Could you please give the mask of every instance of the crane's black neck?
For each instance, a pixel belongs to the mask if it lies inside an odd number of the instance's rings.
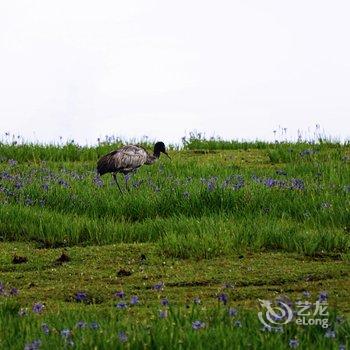
[[[154,152],[153,155],[154,156],[157,158],[161,157],[160,156],[160,151],[156,152]]]
[[[164,154],[165,150],[165,146],[163,142],[157,142],[154,146],[154,150],[153,155],[157,158],[161,157],[160,156],[160,153],[163,152]]]

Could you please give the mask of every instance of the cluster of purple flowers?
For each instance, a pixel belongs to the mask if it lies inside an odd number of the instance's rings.
[[[312,149],[306,149],[304,150],[299,153],[301,157],[311,156],[312,155],[316,153],[317,153],[317,151]]]
[[[9,165],[11,166],[15,166],[19,163],[14,159],[9,159],[8,162]]]
[[[245,183],[244,179],[242,175],[229,175],[222,183],[220,187],[219,184],[219,180],[217,176],[213,176],[207,179],[206,178],[202,178],[200,179],[202,183],[206,186],[207,190],[210,192],[218,188],[227,189],[238,190],[244,187]]]
[[[67,346],[74,346],[73,337],[73,332],[69,328],[65,328],[60,331],[61,338],[63,338]],[[168,311],[169,301],[166,297],[160,298],[160,303],[164,309],[159,311],[159,318],[163,319],[168,317]],[[85,321],[80,321],[74,326],[78,329],[88,328],[95,330],[99,329],[100,325],[96,322],[92,322],[88,325]],[[199,319],[192,321],[191,326],[193,330],[198,331],[207,327],[206,323]],[[266,332],[274,332],[283,333],[284,331],[283,326],[275,327],[264,326],[262,330]],[[39,349],[41,342],[40,340],[36,340],[25,345],[25,349],[32,350]],[[292,303],[287,297],[276,298],[277,302],[281,307],[286,304],[291,307]],[[128,341],[128,337],[125,331],[122,330],[117,333],[119,342],[124,343]],[[216,298],[224,305],[227,305],[228,301],[228,295],[224,293],[219,293]],[[334,329],[328,328],[324,334],[325,338],[336,338],[336,332]],[[290,348],[299,348],[299,340],[296,338],[291,338],[288,343]],[[45,305],[37,302],[33,307],[33,312],[40,313]],[[237,316],[237,310],[230,306],[227,310],[229,317],[233,318]],[[46,335],[51,333],[50,327],[45,322],[41,326],[42,332]],[[328,293],[324,291],[319,294],[319,301],[326,301],[328,297]],[[130,298],[130,305],[137,305],[140,299],[135,295]],[[123,291],[115,292],[115,296],[124,300],[125,294]],[[76,296],[83,300],[86,296],[86,292],[77,292]],[[242,327],[242,323],[238,320],[234,320],[233,325],[235,327]],[[195,304],[199,304],[201,300],[197,297],[193,299]],[[310,293],[304,290],[303,295],[305,297],[310,297]],[[118,305],[124,304],[122,308],[126,307],[126,303],[122,300]],[[340,345],[338,348],[344,350],[346,346]],[[0,286],[3,290],[3,284],[0,284]],[[163,286],[165,285],[161,282]]]
[[[32,342],[25,345],[24,350],[38,350],[40,348],[41,344],[41,340],[38,339],[33,341]]]
[[[291,189],[298,190],[304,190],[305,188],[305,187],[304,183],[302,179],[292,179],[291,182]]]
[[[14,287],[9,288],[11,289],[6,289],[4,284],[0,281],[0,296],[17,296],[19,293],[18,289]]]
[[[301,179],[294,178],[289,181],[271,178],[261,178],[255,175],[252,175],[252,180],[257,183],[261,184],[267,187],[271,188],[275,187],[285,189],[299,190],[303,190],[305,189],[305,185],[303,180]]]
[[[132,306],[138,305],[140,301],[138,296],[136,295],[134,295],[130,297],[130,302],[128,303]],[[124,300],[122,300],[115,304],[115,306],[119,309],[125,309],[129,306],[128,305]],[[115,297],[122,299],[126,298],[125,297],[125,292],[123,291],[118,291],[115,293]]]
[[[221,187],[224,189],[229,188],[230,188],[236,191],[244,187],[245,183],[244,179],[242,175],[230,175],[224,180]]]
[[[66,346],[74,347],[74,342],[72,338],[73,334],[71,330],[67,328],[62,330],[61,329],[60,335],[61,333],[61,337],[64,339]]]
[[[57,182],[58,184],[65,188],[69,188],[69,186],[68,182],[67,182],[63,179],[59,179]]]
[[[100,188],[104,186],[104,185],[103,181],[99,175],[97,175],[93,178],[93,182],[95,186]]]
[[[202,178],[201,177],[201,182],[206,186],[208,191],[214,191],[217,185],[218,177],[215,176],[208,179]]]

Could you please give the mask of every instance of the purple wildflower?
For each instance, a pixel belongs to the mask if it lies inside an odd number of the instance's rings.
[[[38,339],[39,340],[35,340],[31,343],[26,344],[24,350],[38,350],[41,345],[41,341]]]
[[[86,327],[86,323],[83,321],[79,321],[78,323],[77,321],[76,328],[82,329]]]
[[[124,298],[125,296],[125,295],[124,291],[119,291],[115,293],[115,297]]]
[[[237,175],[236,178],[236,182],[233,187],[234,190],[238,190],[244,187],[245,181],[244,183],[244,179],[241,175]]]
[[[270,187],[276,186],[278,182],[275,179],[269,178],[264,181],[265,186]]]
[[[208,191],[213,191],[215,189],[215,185],[216,185],[214,181],[210,180],[207,182],[207,187]]]
[[[223,293],[221,293],[218,297],[219,302],[221,302],[225,305],[227,304],[228,300],[228,298],[227,294]]]
[[[25,203],[23,203],[27,206],[31,206],[34,205],[34,200],[28,197],[28,198],[25,199]]]
[[[330,338],[335,338],[336,336],[336,332],[334,330],[328,329],[327,330],[325,334],[325,337]]]
[[[229,316],[232,317],[236,316],[237,314],[237,310],[234,308],[230,307],[228,311]]]
[[[296,339],[290,339],[289,342],[289,347],[293,348],[297,348],[299,345],[299,341]]]
[[[156,291],[160,291],[163,290],[165,285],[164,284],[163,282],[159,282],[153,286],[153,289],[158,290]]]
[[[33,312],[38,314],[42,312],[45,306],[43,305],[45,304],[39,303],[35,303],[32,309]]]
[[[144,180],[134,180],[132,184],[133,187],[135,188],[139,188],[141,185],[143,181]]]
[[[320,292],[318,300],[321,302],[326,302],[328,298],[328,293],[325,291],[321,291],[323,292]]]
[[[13,296],[17,296],[19,293],[18,289],[14,287],[10,289],[10,295]]]
[[[315,153],[315,151],[311,149],[306,149],[302,151],[301,150],[300,155],[302,157],[309,156]]]
[[[139,297],[137,296],[132,296],[130,300],[130,304],[133,305],[137,305],[139,302]]]
[[[0,179],[9,180],[13,179],[12,178],[12,175],[7,172],[1,172],[0,175]]]
[[[68,329],[62,329],[60,333],[63,338],[67,338],[71,336],[71,331]]]
[[[103,181],[99,175],[96,175],[93,179],[93,181],[94,185],[100,188],[103,187],[104,184]]]
[[[192,323],[192,328],[196,330],[197,330],[201,329],[205,327],[205,323],[200,321],[201,320],[197,320],[193,322]]]
[[[13,159],[9,159],[8,162],[8,163],[10,166],[14,166],[17,165],[17,161]]]
[[[163,298],[162,300],[161,298],[161,305],[166,306],[170,305],[169,304],[169,302],[167,298]]]
[[[118,309],[126,309],[127,308],[127,304],[126,303],[122,301],[122,302],[117,303],[116,306]]]
[[[100,329],[99,328],[99,324],[97,322],[93,322],[90,324],[90,328],[94,330]]]
[[[292,179],[291,182],[291,189],[298,190],[304,190],[305,186],[303,180],[299,179]]]
[[[163,319],[168,317],[168,311],[166,310],[160,310],[159,312],[159,316],[162,320]]]
[[[123,331],[119,331],[118,336],[120,342],[123,343],[127,342],[128,338],[125,332]]]
[[[59,179],[58,182],[58,184],[65,188],[68,188],[69,186],[69,185],[65,180],[61,179]]]
[[[48,335],[50,331],[49,326],[45,323],[44,322],[41,326],[42,331],[47,335],[47,333]]]
[[[77,292],[75,296],[75,300],[78,302],[83,302],[85,299],[86,301],[87,295],[85,292]]]
[[[339,315],[337,315],[335,320],[336,322],[336,323],[340,324],[344,322],[344,317],[343,317]]]

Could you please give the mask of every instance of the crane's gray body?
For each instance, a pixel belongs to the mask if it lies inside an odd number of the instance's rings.
[[[127,145],[100,158],[97,164],[97,170],[100,175],[107,173],[121,173],[125,175],[131,172],[135,171],[140,167],[145,164],[149,165],[154,163],[157,159],[157,157],[148,153],[145,149],[139,146],[133,145]]]

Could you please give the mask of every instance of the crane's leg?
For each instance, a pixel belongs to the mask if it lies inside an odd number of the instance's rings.
[[[121,194],[123,194],[123,193],[121,189],[117,180],[117,178],[116,173],[113,173],[112,175],[116,183]]]
[[[129,174],[131,173],[125,175],[125,186],[127,191],[130,192],[130,189],[128,185],[128,181],[131,175]]]

